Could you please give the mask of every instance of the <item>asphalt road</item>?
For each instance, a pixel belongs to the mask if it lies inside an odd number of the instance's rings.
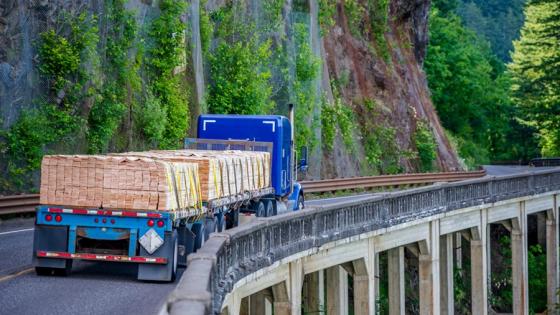
[[[506,165],[484,165],[483,167],[486,171],[488,175],[492,176],[507,175],[517,174],[527,172],[534,171],[547,170],[555,167],[534,167],[528,166]]]
[[[143,282],[136,280],[137,265],[133,264],[78,261],[74,261],[72,273],[69,277],[37,276],[31,266],[31,261],[33,230],[33,219],[15,219],[0,223],[0,314],[156,314],[161,308],[166,298],[175,287],[177,283],[155,283]],[[185,269],[179,269],[177,280]]]

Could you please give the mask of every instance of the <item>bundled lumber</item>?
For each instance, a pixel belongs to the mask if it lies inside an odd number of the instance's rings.
[[[193,150],[172,150],[164,151],[133,152],[118,154],[116,156],[133,156],[168,161],[190,163],[197,163],[201,185],[201,196],[202,200],[207,201],[238,194],[249,191],[255,191],[270,186],[270,154],[266,152],[236,151],[215,151]]]
[[[114,209],[147,210],[156,210],[171,211],[195,207],[200,209],[201,202],[258,190],[271,186],[270,171],[270,154],[266,152],[233,151],[172,150],[174,151],[163,151],[134,152],[106,155],[53,155],[43,157],[41,172],[41,192],[40,203],[45,204],[81,207],[100,207]]]
[[[198,175],[198,165],[194,163],[186,163],[129,156],[72,155],[74,156],[55,155],[43,157],[41,173],[40,203],[58,205],[82,207],[99,207],[117,209],[144,210],[160,210],[171,211],[195,207],[201,202],[200,195],[200,181]]]

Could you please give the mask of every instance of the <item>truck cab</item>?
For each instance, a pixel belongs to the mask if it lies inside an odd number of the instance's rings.
[[[271,164],[271,180],[275,199],[283,203],[279,209],[285,206],[287,210],[297,210],[304,207],[303,191],[300,184],[295,180],[297,168],[301,169],[306,167],[306,157],[302,159],[295,168],[295,157],[292,124],[288,118],[278,115],[223,115],[207,114],[199,116],[197,128],[197,138],[202,139],[251,141],[272,143]]]

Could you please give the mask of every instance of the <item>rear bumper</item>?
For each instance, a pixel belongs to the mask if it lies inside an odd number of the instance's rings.
[[[77,253],[60,252],[52,251],[42,251],[40,250],[36,252],[37,257],[42,258],[67,259],[74,259],[87,260],[100,261],[123,262],[137,263],[150,264],[167,264],[167,258],[161,257],[128,256],[120,255],[105,255],[99,254]]]

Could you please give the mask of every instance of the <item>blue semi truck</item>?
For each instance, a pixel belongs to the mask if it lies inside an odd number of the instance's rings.
[[[34,233],[33,262],[37,275],[68,275],[71,270],[73,260],[109,261],[138,264],[138,279],[156,281],[174,281],[178,265],[186,266],[186,256],[201,247],[209,234],[237,226],[240,214],[253,214],[260,217],[272,216],[282,212],[304,209],[303,188],[296,181],[298,171],[307,169],[307,150],[303,148],[301,158],[297,159],[294,149],[293,114],[293,106],[290,106],[290,118],[274,115],[263,116],[231,115],[201,115],[198,120],[197,139],[185,139],[185,148],[205,150],[249,150],[268,151],[271,155],[271,186],[260,190],[208,201],[202,204],[204,216],[200,216],[200,211],[180,211],[170,212],[149,210],[141,211],[130,211],[119,209],[86,208],[78,209],[61,205],[41,205],[37,208]]]

